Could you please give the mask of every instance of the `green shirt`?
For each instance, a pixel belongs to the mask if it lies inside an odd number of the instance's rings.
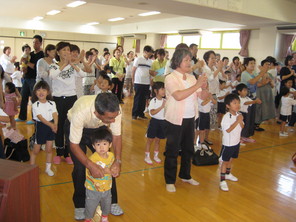
[[[163,62],[160,62],[157,58],[152,64],[151,70],[154,71],[158,72],[156,71],[163,68],[165,68],[167,61],[165,58]],[[159,81],[160,82],[164,82],[164,80],[165,76],[163,75],[156,75],[153,80],[155,82]]]

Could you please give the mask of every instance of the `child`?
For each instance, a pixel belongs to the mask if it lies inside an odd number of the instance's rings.
[[[104,178],[93,178],[90,173],[88,169],[86,169],[86,178],[85,185],[86,189],[85,210],[85,222],[91,222],[96,210],[97,206],[100,204],[102,212],[101,222],[108,222],[108,216],[110,212],[111,208],[111,196],[112,178],[110,168],[114,161],[114,155],[109,150],[112,144],[112,134],[107,127],[101,127],[94,131],[92,138],[92,144],[95,151],[89,158],[93,162],[101,166],[104,172]]]
[[[295,99],[296,97],[296,90],[292,87],[293,83],[293,80],[289,79],[291,80],[285,80],[287,81],[283,84],[288,88],[289,88],[290,91],[289,96],[290,98]],[[293,132],[295,130],[292,127],[294,127],[296,120],[296,106],[293,106],[292,110],[292,114],[290,119],[289,122],[288,126],[292,128],[289,129],[289,131]]]
[[[224,102],[224,98],[231,93],[225,88],[226,86],[226,82],[223,80],[219,80],[219,90],[220,88],[218,95],[217,93],[218,108],[217,110],[218,128],[221,128],[221,122],[222,118],[226,111],[225,112],[225,107],[226,107]]]
[[[292,99],[294,98],[289,97],[290,92],[289,88],[288,88],[284,86],[281,90],[281,94],[282,96],[281,101],[280,116],[281,124],[280,129],[279,136],[288,136],[288,134],[289,133],[285,132],[285,128],[286,122],[288,122],[291,116],[292,112],[292,106],[295,105],[296,105],[296,100]]]
[[[31,48],[28,44],[26,44],[23,46],[22,47],[23,54],[20,60],[20,64],[21,64],[22,71],[24,74],[27,73],[27,69],[28,65],[27,65],[30,60],[30,56]]]
[[[225,101],[226,107],[228,111],[224,116],[221,123],[222,130],[223,134],[222,141],[222,148],[221,155],[223,160],[220,171],[221,171],[220,189],[224,191],[229,191],[229,189],[226,180],[234,181],[238,181],[238,179],[230,173],[233,159],[238,157],[240,144],[240,139],[241,131],[244,126],[243,120],[243,116],[237,112],[240,110],[240,101],[239,97],[235,94],[230,94],[225,97]]]
[[[160,139],[164,139],[165,138],[164,131],[164,114],[165,98],[164,100],[165,94],[164,83],[162,82],[154,82],[152,89],[153,98],[151,100],[148,108],[151,119],[148,126],[147,135],[146,133],[147,139],[145,153],[145,158],[144,160],[147,164],[152,165],[153,163],[150,157],[150,147],[152,142],[154,141],[154,159],[156,163],[160,163],[161,161],[158,156],[159,152],[159,147]]]
[[[252,136],[252,133],[250,133],[250,127],[254,125],[254,123],[248,114],[248,107],[254,104],[260,104],[262,103],[260,99],[258,98],[257,98],[254,100],[250,99],[247,95],[248,93],[248,89],[246,84],[240,83],[236,88],[237,93],[239,94],[240,102],[240,111],[243,116],[244,120],[244,128],[242,129],[241,138],[241,145],[245,145],[244,142],[253,142],[251,143],[257,142],[253,139],[248,137]]]
[[[202,87],[202,91],[199,95],[198,98],[199,118],[196,119],[196,128],[194,145],[196,141],[199,134],[199,140],[197,148],[195,145],[195,149],[199,148],[203,148],[208,149],[207,145],[206,145],[205,141],[208,141],[208,138],[210,126],[210,113],[211,107],[212,105],[217,103],[217,101],[213,98],[211,94],[208,90],[208,85],[206,84]]]
[[[128,61],[126,68],[126,73],[124,85],[124,89],[128,90],[127,91],[127,95],[132,95],[133,91],[132,80],[132,70],[134,59],[134,53],[135,52],[131,51],[127,53],[127,63]]]
[[[93,82],[95,83],[91,86],[90,91],[92,92],[93,90],[95,95],[96,95],[103,92],[111,92],[110,89],[112,86],[112,82],[109,77],[106,73],[105,71],[100,71],[98,78]]]
[[[15,85],[13,83],[9,82],[8,81],[5,85],[5,105],[4,109],[5,113],[9,116],[10,120],[10,127],[8,128],[16,129],[16,122],[14,117],[18,112],[18,103],[17,98]]]
[[[237,85],[239,85],[241,81],[241,74],[237,74],[236,76],[236,80],[232,82],[233,89],[235,89]]]
[[[22,74],[20,70],[20,66],[19,62],[15,62],[17,63],[14,63],[15,68],[15,72],[11,75],[12,81],[15,86],[18,90],[19,93],[21,93],[22,83],[21,78],[22,80]]]
[[[33,118],[36,122],[35,129],[35,135],[36,137],[35,142],[30,158],[30,163],[31,165],[35,164],[36,157],[40,150],[41,144],[46,144],[46,168],[45,173],[52,177],[55,173],[51,170],[52,156],[53,141],[55,138],[55,134],[57,131],[58,119],[58,115],[55,102],[50,100],[51,98],[50,87],[46,81],[40,81],[34,86],[32,100],[33,101],[32,110],[33,114]]]

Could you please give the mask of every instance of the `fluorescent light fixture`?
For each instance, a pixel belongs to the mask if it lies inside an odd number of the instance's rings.
[[[158,11],[152,11],[150,12],[149,12],[138,14],[140,16],[149,16],[154,15],[162,13]]]
[[[61,12],[62,11],[56,10],[52,10],[46,13],[48,15],[55,15]]]
[[[75,1],[66,5],[68,6],[66,7],[72,7],[72,8],[80,6],[86,3],[85,1]]]
[[[112,18],[107,20],[111,22],[124,20],[126,18],[118,17],[116,18]]]
[[[98,22],[90,22],[92,23],[87,23],[86,25],[90,26],[93,25],[97,25],[101,23]]]
[[[43,19],[45,18],[41,16],[37,16],[33,18],[33,20],[38,21],[42,20]]]

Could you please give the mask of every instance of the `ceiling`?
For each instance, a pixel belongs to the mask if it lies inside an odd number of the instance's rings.
[[[24,2],[23,0],[0,0],[1,4],[0,27],[7,26],[13,28],[20,28],[20,26],[28,28],[52,31],[82,32],[86,32],[84,28],[83,31],[77,27],[92,22],[101,22],[93,27],[92,34],[109,34],[114,35],[136,33],[149,33],[169,32],[184,29],[196,29],[215,30],[255,28],[259,28],[264,26],[292,24],[296,23],[295,10],[291,13],[288,11],[296,8],[296,1],[292,0],[272,0],[272,5],[270,0],[168,0],[84,0],[88,3],[75,8],[69,8],[65,6],[74,0],[28,0]],[[42,26],[24,26],[22,22],[28,21],[37,16],[43,16]],[[162,14],[146,17],[141,17],[137,14],[149,11],[160,11]],[[45,14],[49,11],[54,9],[63,11],[56,15],[51,16]],[[126,20],[115,22],[109,22],[108,18],[122,17]]]

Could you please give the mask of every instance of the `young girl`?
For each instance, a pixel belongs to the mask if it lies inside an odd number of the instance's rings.
[[[165,100],[164,98],[165,94],[164,83],[162,82],[154,82],[153,86],[152,87],[152,94],[154,98],[150,101],[148,109],[151,117],[146,136],[147,136],[147,140],[145,152],[145,158],[144,160],[147,164],[152,165],[153,163],[150,157],[150,147],[152,142],[154,141],[154,159],[156,163],[160,163],[161,161],[158,156],[160,139],[164,139],[165,138],[163,126],[164,126],[164,112]]]
[[[41,81],[34,86],[32,100],[34,102],[32,106],[33,118],[36,122],[36,132],[35,130],[36,138],[34,147],[31,153],[30,160],[31,165],[35,164],[36,157],[40,150],[41,144],[46,144],[46,168],[45,172],[50,176],[54,176],[54,172],[51,170],[52,156],[53,141],[55,138],[55,133],[57,133],[58,115],[56,107],[55,102],[50,100],[51,98],[50,88],[47,82]]]
[[[126,68],[126,74],[124,84],[124,89],[126,89],[128,93],[128,95],[132,95],[133,91],[132,80],[132,69],[134,61],[134,53],[135,52],[131,51],[127,53],[127,60],[128,62]]]
[[[19,93],[21,93],[22,83],[21,78],[22,80],[22,74],[20,70],[20,66],[19,62],[15,62],[17,63],[14,63],[15,68],[15,72],[11,75],[12,81],[15,86],[18,90]]]
[[[14,116],[18,113],[18,109],[17,108],[18,104],[16,92],[16,88],[14,84],[10,82],[9,82],[5,84],[5,106],[4,110],[7,115],[9,116],[10,120],[10,128],[15,129],[16,129],[16,122]]]

